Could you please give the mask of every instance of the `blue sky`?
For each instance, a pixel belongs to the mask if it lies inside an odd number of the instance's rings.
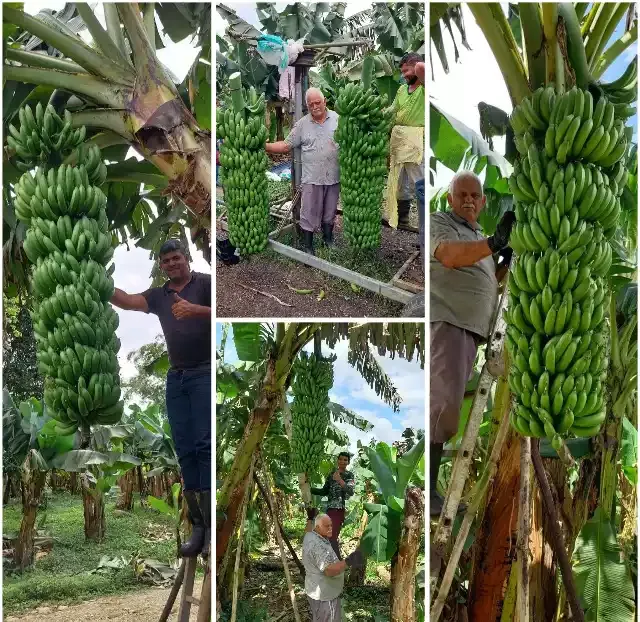
[[[374,429],[368,434],[344,424],[337,425],[348,434],[351,442],[350,450],[355,451],[358,439],[367,444],[371,438],[388,443],[398,440],[405,427],[425,428],[425,373],[415,359],[411,363],[399,358],[392,360],[387,357],[379,357],[377,351],[373,353],[386,373],[390,376],[402,399],[399,412],[395,414],[368,386],[357,371],[347,363],[348,341],[342,341],[337,343],[333,352],[323,343],[323,354],[335,353],[338,357],[334,364],[334,386],[330,394],[331,400],[351,409],[374,424]],[[226,362],[232,363],[238,360],[231,334],[227,340],[224,356]],[[216,348],[220,345],[222,323],[216,323]],[[312,344],[305,349],[313,351]]]

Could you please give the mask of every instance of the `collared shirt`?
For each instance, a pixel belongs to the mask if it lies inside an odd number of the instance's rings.
[[[498,282],[495,274],[496,264],[494,257],[489,256],[468,267],[454,268],[447,268],[435,258],[435,252],[440,243],[446,241],[477,241],[485,239],[478,224],[475,227],[453,212],[437,212],[430,215],[430,322],[443,321],[476,334],[485,339],[489,337],[492,319],[498,297]]]
[[[355,480],[353,472],[346,470],[340,475],[345,483],[345,489],[338,482],[333,479],[333,475],[337,470],[333,470],[327,477],[323,488],[312,488],[311,493],[328,497],[327,509],[344,509],[346,504],[346,499],[350,498],[354,493],[355,489]]]
[[[178,293],[179,297],[194,304],[211,307],[211,275],[192,271],[190,280],[180,292],[176,292],[167,281],[163,286],[148,289],[142,294],[147,301],[149,312],[158,316],[165,338],[171,368],[180,370],[206,367],[211,365],[211,319],[206,317],[176,319],[172,312],[172,306],[175,302],[173,294]]]
[[[285,141],[293,148],[302,147],[302,165],[301,184],[332,185],[340,182],[338,155],[338,146],[334,139],[334,134],[338,125],[339,116],[335,111],[327,110],[324,122],[320,123],[314,121],[311,114],[306,115],[296,122]]]
[[[328,539],[321,536],[314,530],[305,534],[302,547],[302,560],[305,571],[305,592],[310,598],[320,601],[327,601],[332,600],[340,596],[344,587],[344,572],[330,578],[323,573],[326,568],[339,560]]]
[[[425,91],[423,85],[419,85],[411,94],[408,89],[408,84],[400,85],[393,103],[393,109],[396,113],[395,120],[395,125],[415,127],[425,127]]]

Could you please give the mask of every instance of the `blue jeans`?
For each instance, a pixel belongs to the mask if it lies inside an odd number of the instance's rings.
[[[210,370],[194,370],[170,370],[167,375],[166,394],[167,413],[184,483],[184,490],[211,490],[211,396],[212,386]]]
[[[422,178],[416,182],[415,187],[418,207],[419,223],[419,232],[421,251],[422,256],[424,256],[425,232],[425,220],[426,216],[425,209],[425,180]]]

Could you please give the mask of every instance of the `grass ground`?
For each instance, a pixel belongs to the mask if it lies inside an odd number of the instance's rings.
[[[19,612],[47,603],[69,604],[102,596],[127,592],[145,587],[135,576],[131,565],[105,574],[93,573],[103,556],[110,558],[117,556],[151,558],[170,565],[175,561],[176,547],[171,519],[148,508],[141,508],[136,496],[134,512],[115,512],[115,501],[111,500],[106,503],[106,539],[100,544],[85,542],[82,498],[65,493],[55,493],[48,500],[44,528],[53,537],[53,549],[39,556],[34,566],[21,575],[8,569],[5,558],[3,582],[3,609],[5,613]],[[3,534],[18,533],[21,517],[21,505],[14,501],[3,508]],[[44,511],[39,512],[40,520]]]

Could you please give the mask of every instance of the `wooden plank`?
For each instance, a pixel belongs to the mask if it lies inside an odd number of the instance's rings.
[[[391,279],[392,283],[400,279],[402,275],[419,255],[419,251],[414,251]]]
[[[197,558],[186,558],[186,565],[184,581],[182,588],[182,594],[177,622],[189,622],[192,603],[190,599],[193,593],[194,581],[197,562]]]
[[[414,283],[402,280],[403,279],[392,279],[390,284],[402,289],[406,290],[415,294],[422,293],[425,289]]]
[[[269,245],[274,251],[329,274],[355,284],[363,288],[400,303],[407,304],[413,296],[410,292],[381,281],[368,277],[348,269],[273,240],[269,240]]]
[[[281,229],[277,229],[269,233],[269,238],[277,237],[279,235],[294,228],[296,224],[292,222],[286,225],[282,228]]]

